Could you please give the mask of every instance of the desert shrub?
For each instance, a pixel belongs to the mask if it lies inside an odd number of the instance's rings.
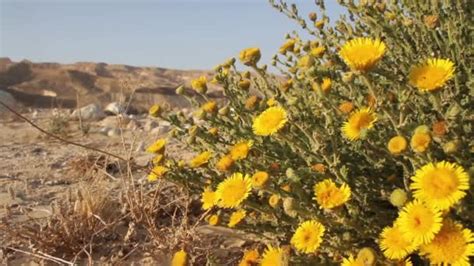
[[[296,6],[270,0],[272,6],[296,22],[307,32],[308,40],[294,32],[287,37],[271,64],[281,72],[275,75],[260,63],[261,51],[257,48],[244,49],[238,56],[244,70],[232,58],[217,67],[212,83],[221,85],[227,102],[219,104],[206,95],[208,82],[205,76],[194,80],[191,87],[200,94],[189,100],[194,103],[205,101],[190,119],[182,114],[158,113],[156,105],[150,114],[169,120],[175,127],[169,135],[186,143],[197,155],[190,161],[158,160],[149,177],[150,182],[163,177],[180,184],[201,198],[203,211],[207,212],[210,224],[218,224],[257,234],[268,247],[264,250],[245,251],[241,265],[250,265],[257,262],[263,265],[318,265],[326,263],[340,263],[344,265],[361,265],[388,264],[411,265],[412,261],[436,264],[468,265],[474,249],[472,229],[474,218],[473,192],[470,188],[473,158],[472,72],[469,61],[472,51],[468,19],[473,8],[465,1],[337,1],[348,10],[346,15],[330,25],[323,1],[315,1],[318,12],[309,14],[309,19],[303,18]],[[159,140],[148,151],[164,154],[165,140]],[[185,94],[180,87],[176,93]]]

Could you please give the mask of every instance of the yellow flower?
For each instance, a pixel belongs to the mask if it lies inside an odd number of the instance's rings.
[[[284,54],[286,54],[287,51],[292,52],[295,46],[296,40],[294,39],[288,39],[279,49],[279,53]]]
[[[257,171],[252,177],[252,186],[255,188],[260,188],[264,186],[267,182],[269,178],[269,174],[267,172],[263,171]]]
[[[232,155],[225,155],[217,162],[216,167],[219,171],[223,172],[227,171],[233,166],[234,162],[234,161],[231,156]]]
[[[196,156],[191,160],[189,164],[191,168],[196,168],[204,165],[207,164],[212,155],[212,152],[210,151],[205,151]]]
[[[253,110],[260,101],[260,98],[257,96],[253,95],[249,97],[248,97],[245,102],[245,108],[248,110]]]
[[[156,141],[146,149],[147,152],[152,153],[160,153],[164,152],[165,146],[167,142],[166,139],[162,138],[163,139],[159,139]]]
[[[323,80],[321,86],[322,91],[326,93],[330,90],[332,83],[331,79],[329,78],[323,78]]]
[[[363,72],[370,70],[381,58],[385,54],[386,47],[384,43],[378,39],[364,38],[356,38],[346,43],[341,49],[339,53],[340,56],[349,67],[353,70],[357,70]]]
[[[241,141],[237,143],[232,147],[231,146],[230,152],[231,158],[234,160],[241,160],[246,158],[253,144],[253,141],[249,140],[251,141]]]
[[[157,104],[152,105],[149,109],[149,115],[153,117],[158,117],[160,114],[162,110],[160,106]]]
[[[258,250],[254,250],[249,250],[245,251],[241,260],[239,264],[239,266],[254,266],[257,264],[259,256],[259,254]]]
[[[217,103],[215,101],[211,100],[212,101],[209,101],[202,105],[202,110],[208,113],[215,113],[217,110]]]
[[[244,210],[237,210],[232,213],[229,220],[228,227],[232,228],[236,225],[243,219],[246,217],[246,211]]]
[[[352,141],[360,139],[363,135],[367,129],[371,129],[376,121],[377,120],[376,116],[370,108],[363,108],[351,114],[347,122],[345,122],[342,128],[343,133],[345,137]]]
[[[216,193],[209,188],[205,188],[205,189],[201,195],[202,208],[205,210],[207,210],[211,208],[216,205],[217,200]]]
[[[411,85],[417,88],[421,91],[433,91],[441,87],[449,80],[453,77],[454,73],[454,64],[451,60],[447,59],[430,58],[421,64],[413,67],[409,75],[409,81]]]
[[[466,194],[465,190],[469,190],[469,175],[465,172],[463,168],[455,163],[451,163],[444,161],[433,164],[434,163],[430,163],[417,170],[412,178],[413,183],[409,186],[414,192],[414,197],[436,207],[441,210],[446,210],[461,200]]]
[[[396,224],[392,227],[388,227],[384,228],[380,236],[380,247],[386,257],[390,259],[397,260],[402,259],[412,252],[416,250],[419,246],[405,238],[400,229]]]
[[[355,259],[351,254],[348,258],[344,258],[341,264],[341,266],[365,266],[363,262]]]
[[[183,250],[179,250],[181,251],[176,252],[173,257],[172,260],[171,265],[174,266],[183,266],[187,265],[187,253]]]
[[[324,180],[324,181],[317,183],[314,187],[315,198],[320,206],[320,208],[329,209],[337,207],[343,204],[348,201],[351,195],[351,190],[349,186],[345,184],[343,184],[338,188],[333,181],[329,179]]]
[[[209,225],[213,225],[214,226],[218,224],[219,222],[219,216],[215,214],[210,216],[209,216],[207,220],[209,224]]]
[[[394,190],[393,190],[391,194],[389,199],[391,204],[394,206],[399,207],[403,207],[406,202],[408,198],[407,196],[407,192],[405,190],[398,188]]]
[[[248,196],[251,190],[251,178],[247,175],[244,176],[242,173],[235,173],[227,178],[218,185],[216,192],[219,206],[225,208],[231,208],[238,207]]]
[[[163,161],[164,157],[164,155],[162,154],[158,154],[152,159],[152,163],[153,165],[157,165],[159,164]]]
[[[445,220],[440,231],[431,242],[420,247],[420,254],[426,256],[430,261],[430,265],[448,265],[467,266],[471,265],[470,262],[469,257],[474,256],[474,236],[470,229],[463,229],[462,225],[450,220]]]
[[[279,103],[274,99],[276,98],[271,98],[266,101],[268,102],[266,102],[269,107],[277,105]]]
[[[214,127],[208,129],[208,133],[214,136],[216,136],[218,133],[218,128]]]
[[[315,57],[318,57],[322,55],[325,51],[326,50],[325,47],[320,46],[318,47],[313,48],[310,50],[310,54]]]
[[[362,262],[364,266],[371,266],[375,265],[376,259],[376,254],[374,250],[372,248],[368,247],[363,247],[365,248],[360,249],[357,255],[357,256],[356,260]]]
[[[434,207],[425,204],[418,200],[414,200],[413,202],[407,204],[399,214],[396,224],[399,227],[402,234],[408,241],[417,245],[427,243],[433,240],[435,234],[440,231],[442,219],[440,211]]]
[[[404,151],[407,147],[407,143],[406,139],[402,136],[396,136],[392,138],[389,140],[387,147],[390,152],[391,153],[397,155],[395,154],[399,154]]]
[[[299,251],[307,254],[315,252],[321,244],[323,235],[324,235],[325,229],[324,225],[314,220],[306,221],[301,223],[293,235],[291,239],[291,244]]]
[[[261,57],[261,53],[259,48],[249,48],[242,50],[239,55],[239,58],[244,65],[248,65],[249,66],[254,65],[259,61]]]
[[[415,152],[420,153],[424,152],[428,148],[431,141],[431,138],[429,134],[427,133],[416,133],[412,136],[410,144],[412,148]]]
[[[288,259],[286,255],[283,250],[283,249],[279,248],[275,248],[271,246],[268,246],[264,252],[262,256],[262,258],[260,262],[260,266],[287,266],[288,264]]]
[[[315,26],[319,29],[322,29],[324,27],[325,23],[325,22],[324,20],[320,20],[315,22]]]
[[[342,113],[347,114],[351,112],[353,110],[354,106],[351,102],[347,101],[345,101],[340,104],[338,108]]]
[[[191,85],[193,89],[199,93],[206,93],[207,89],[207,80],[206,76],[203,75],[198,78],[193,80],[192,79]]]
[[[274,107],[270,107],[267,109],[254,119],[253,124],[253,130],[256,135],[263,136],[267,136],[271,135],[275,133],[279,130],[286,124],[287,120],[287,113],[282,107],[276,106]]]
[[[274,194],[271,197],[270,195],[269,201],[269,205],[274,208],[277,206],[280,200],[280,197],[278,195]]]
[[[300,68],[308,68],[312,66],[315,62],[313,57],[310,55],[304,55],[298,59],[297,66]]]
[[[163,176],[169,169],[163,166],[157,165],[158,166],[154,166],[152,170],[148,176],[147,178],[149,182],[152,182],[157,180]]]

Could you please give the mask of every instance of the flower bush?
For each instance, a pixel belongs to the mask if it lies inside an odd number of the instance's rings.
[[[307,20],[302,17],[296,6],[270,0],[272,6],[299,24],[310,36],[308,41],[294,33],[288,34],[271,63],[280,73],[274,75],[261,61],[261,51],[254,47],[243,50],[238,56],[243,70],[233,58],[218,66],[211,82],[220,86],[226,97],[224,103],[210,100],[207,94],[207,78],[203,76],[191,83],[196,92],[194,96],[184,95],[199,108],[192,119],[180,113],[163,113],[150,110],[175,125],[169,136],[182,141],[197,155],[187,162],[168,158],[150,179],[165,178],[182,185],[199,199],[211,225],[219,224],[255,234],[263,242],[259,249],[243,251],[241,265],[319,265],[327,263],[339,263],[343,265],[410,265],[421,261],[446,265],[470,265],[474,251],[474,236],[471,230],[474,224],[474,201],[472,188],[473,160],[473,78],[469,59],[473,56],[468,19],[471,13],[468,3],[463,1],[337,1],[347,9],[347,15],[330,24],[323,0],[315,1],[318,13],[310,13]],[[151,146],[148,151],[164,153],[162,141]]]

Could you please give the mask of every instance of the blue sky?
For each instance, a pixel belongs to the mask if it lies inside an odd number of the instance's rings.
[[[29,59],[35,62],[52,62],[71,63],[79,61],[90,61],[145,66],[155,66],[179,69],[208,69],[230,57],[237,55],[242,48],[256,46],[261,48],[264,62],[268,62],[283,41],[285,33],[299,28],[296,24],[272,8],[266,0],[104,0],[0,0],[0,57],[9,57],[15,60]],[[291,0],[298,4],[303,15],[315,10],[314,0]],[[330,18],[337,18],[342,11],[333,0],[326,0]]]

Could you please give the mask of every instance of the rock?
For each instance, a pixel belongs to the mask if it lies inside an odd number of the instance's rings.
[[[121,135],[121,133],[120,129],[116,128],[114,128],[110,129],[107,133],[107,136],[112,137],[116,137]]]
[[[158,123],[153,120],[147,120],[144,126],[144,130],[147,131],[151,131],[158,127],[159,125]]]
[[[105,117],[105,113],[101,110],[100,106],[96,104],[91,104],[75,110],[74,110],[71,116],[74,119],[80,120],[78,119],[80,118],[85,121],[96,121],[101,119]]]
[[[111,102],[113,103],[109,103],[104,110],[106,114],[111,115],[118,115],[124,113],[126,107],[123,103],[115,102]]]

